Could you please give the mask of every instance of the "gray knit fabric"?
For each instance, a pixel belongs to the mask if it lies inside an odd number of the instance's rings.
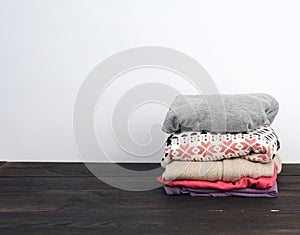
[[[252,130],[262,125],[270,125],[273,121],[278,111],[279,107],[278,101],[268,94],[258,93],[252,94],[245,94],[231,95],[227,94],[219,95],[181,95],[177,96],[171,105],[164,121],[162,130],[167,133],[181,132],[186,131],[203,131],[218,132],[222,133],[227,132],[243,132]]]

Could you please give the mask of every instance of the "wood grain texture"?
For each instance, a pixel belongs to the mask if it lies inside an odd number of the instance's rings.
[[[75,163],[5,163],[0,166],[0,234],[127,234],[280,234],[300,234],[300,164],[284,164],[282,173],[278,176],[278,183],[280,194],[278,198],[207,198],[184,196],[165,196],[162,187],[143,192],[134,192],[117,189],[107,185],[91,174],[83,164]],[[156,178],[144,177],[137,179],[129,177],[115,177],[109,170],[109,164],[104,165],[101,177],[107,177],[113,180],[132,183],[138,185],[153,181]],[[159,164],[119,164],[127,168],[138,170],[147,170],[159,167]]]

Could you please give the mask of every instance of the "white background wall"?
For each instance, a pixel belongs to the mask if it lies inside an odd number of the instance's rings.
[[[75,98],[81,84],[87,75],[99,62],[117,52],[137,46],[161,46],[173,48],[188,54],[205,67],[222,93],[264,92],[273,95],[280,103],[280,110],[273,126],[281,138],[282,144],[281,155],[284,162],[300,162],[299,152],[300,114],[299,107],[300,95],[298,81],[300,77],[300,13],[300,1],[280,0],[245,1],[241,0],[217,0],[204,1],[154,0],[150,1],[132,0],[123,1],[75,0],[0,0],[0,161],[81,161],[73,138],[72,115]],[[174,79],[175,75],[164,71],[147,69],[126,74],[113,84],[107,92],[108,97],[116,96],[135,84],[151,81],[173,81],[173,85],[183,92],[193,92],[192,88],[180,77]],[[166,108],[150,106],[138,111],[135,118],[140,127],[135,129],[142,133],[146,133],[142,120],[146,117],[162,121]],[[110,148],[117,161],[160,161],[160,154],[144,159],[136,159]],[[129,76],[133,78],[131,83],[124,82]],[[97,113],[105,112],[102,106]],[[99,156],[99,161],[105,160]]]

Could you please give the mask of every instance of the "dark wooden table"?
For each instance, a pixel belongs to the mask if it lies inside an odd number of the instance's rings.
[[[162,188],[141,192],[134,192],[117,189],[107,185],[91,174],[83,164],[73,163],[5,163],[0,166],[0,234],[131,234],[260,234],[300,234],[300,164],[284,164],[282,173],[278,178],[278,182],[280,194],[278,198],[208,198],[184,196],[166,196]],[[124,164],[124,166],[136,169],[144,169],[157,167],[157,164]]]

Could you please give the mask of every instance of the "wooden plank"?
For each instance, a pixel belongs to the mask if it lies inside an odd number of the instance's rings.
[[[186,196],[179,197],[173,196],[166,196],[161,188],[156,189],[144,192],[131,192],[113,188],[106,185],[103,188],[101,181],[98,185],[101,187],[89,187],[93,184],[90,181],[85,188],[83,183],[79,188],[76,183],[69,185],[61,179],[45,187],[41,187],[45,182],[41,184],[33,183],[28,190],[28,185],[19,186],[9,191],[5,188],[2,189],[0,195],[0,212],[15,212],[26,211],[31,212],[40,211],[64,211],[68,210],[75,211],[83,209],[86,211],[90,210],[95,211],[117,211],[121,208],[125,207],[130,208],[145,208],[158,210],[162,208],[166,210],[171,210],[178,206],[178,202],[190,211],[201,209],[203,211],[233,210],[234,211],[269,211],[273,210],[288,211],[298,211],[300,214],[300,206],[299,202],[300,194],[299,190],[289,191],[281,190],[279,198],[272,199],[264,198],[259,199],[255,198],[197,198]],[[52,188],[51,190],[46,188]]]
[[[0,218],[1,222],[0,229],[24,230],[24,228],[33,232],[42,231],[47,232],[59,231],[73,234],[76,232],[84,234],[92,234],[96,231],[100,234],[150,234],[241,234],[296,234],[300,231],[299,218],[297,215],[290,213],[273,213],[269,212],[261,213],[252,213],[225,211],[219,212],[202,212],[200,207],[197,213],[189,211],[178,205],[178,208],[170,211],[164,210],[149,210],[141,209],[131,210],[121,209],[116,213],[106,213],[100,212],[88,213],[79,211],[74,213],[40,212],[30,214],[24,213],[1,213]]]
[[[221,211],[261,213],[283,212],[296,213],[300,216],[300,205],[297,199],[300,197],[300,192],[295,191],[281,192],[280,197],[276,198],[232,198],[223,198],[179,196],[166,196],[161,188],[145,192],[132,192],[114,189],[100,190],[51,190],[31,191],[9,192],[2,192],[0,195],[0,213],[17,212],[73,212],[82,211],[94,213],[95,212],[116,213],[120,210],[140,210],[159,211],[163,210],[168,211],[176,210],[179,205],[181,209],[187,212],[196,213],[194,214],[214,211],[216,212]]]
[[[68,177],[79,176],[87,176],[91,177],[93,175],[86,166],[82,163],[15,163],[9,162],[0,167],[0,177],[22,177],[26,176],[31,177],[36,176],[45,177],[52,176],[50,177],[59,176],[64,176]],[[141,163],[123,163],[121,164],[116,164],[124,168],[135,171],[145,171],[154,169],[159,168],[161,173],[162,173],[164,169],[160,167],[160,164],[150,163],[145,164]],[[126,176],[127,174],[120,175],[120,173],[115,171],[112,164],[108,163],[94,163],[99,171],[101,176]]]
[[[0,167],[0,234],[125,234],[223,234],[300,234],[300,186],[299,165],[284,165],[284,172],[278,176],[279,198],[208,198],[184,196],[166,196],[162,188],[139,192],[126,191],[112,187],[104,183],[91,174],[83,164],[49,163],[6,163]],[[110,179],[114,182],[121,182],[135,186],[147,184],[155,182],[155,177],[110,177],[109,165],[104,165],[105,169],[101,172],[106,180]],[[152,169],[158,165],[137,164],[124,166],[131,169],[140,170]]]
[[[105,189],[109,189],[112,187],[104,183],[99,179],[93,176],[91,177],[60,177],[54,176],[56,177],[0,177],[0,185],[1,191],[27,191],[61,189],[78,190],[90,190],[95,189],[100,190]],[[132,187],[137,189],[145,184],[149,185],[153,185],[153,187],[160,186],[156,181],[156,177],[151,178],[149,177],[142,177],[138,178],[128,177],[127,178],[121,177],[100,177],[107,182],[111,182],[115,185],[120,184],[128,185],[132,185]],[[300,191],[300,176],[284,176],[278,175],[278,186],[280,191]]]
[[[94,176],[83,163],[16,163],[8,162],[0,166],[0,177],[5,176],[15,177],[24,176],[32,177],[35,176],[45,177],[52,176],[50,177],[59,176],[64,176],[68,177],[79,176]],[[159,168],[162,173],[164,169],[160,167],[160,165],[156,163],[122,163],[117,164],[124,168],[138,171],[144,171]],[[300,164],[283,164],[283,169],[280,175],[296,176],[300,176]],[[101,176],[116,176],[116,173],[113,171],[110,163],[97,163]],[[117,176],[122,176],[121,174]]]
[[[285,176],[285,175],[290,176],[300,176],[300,164],[283,164],[282,169],[282,173],[281,171],[280,175]]]

